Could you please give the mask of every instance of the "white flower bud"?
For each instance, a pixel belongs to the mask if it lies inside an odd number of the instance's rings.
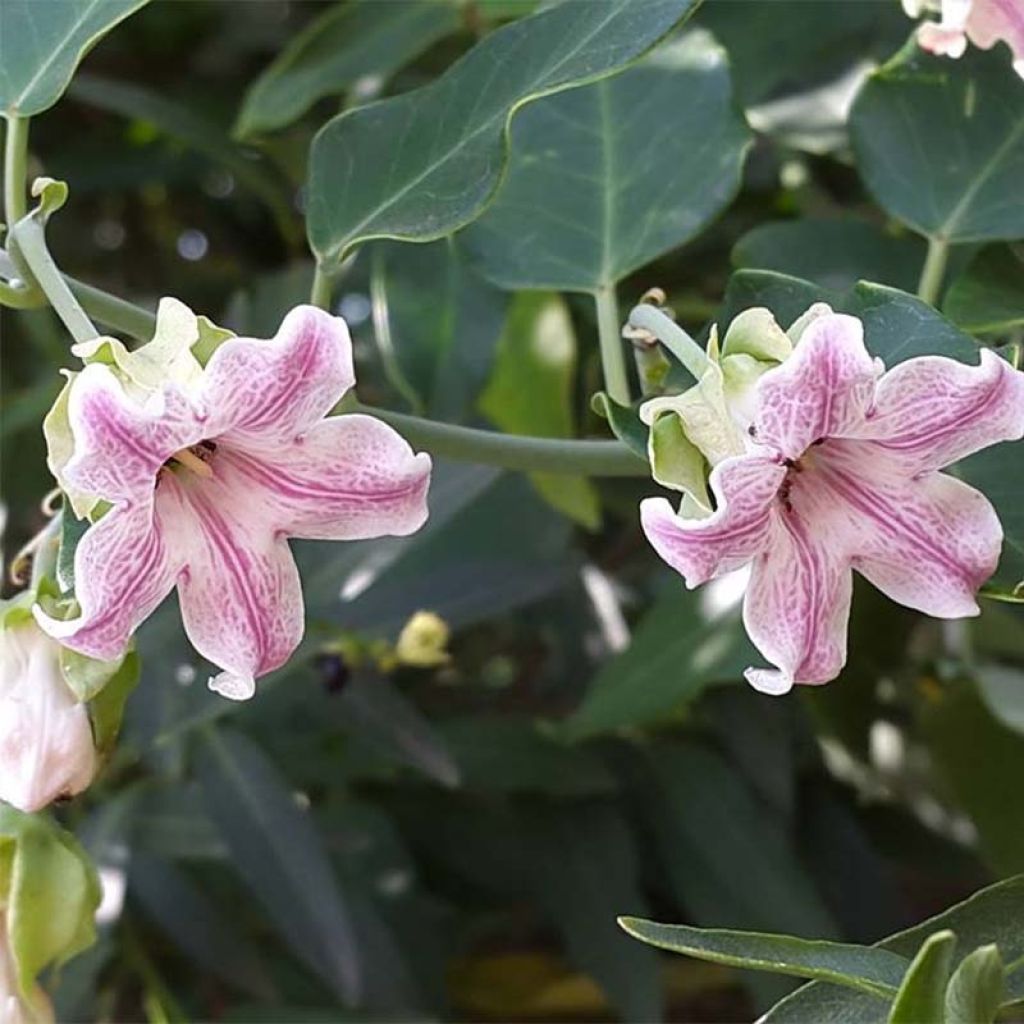
[[[0,635],[0,799],[27,813],[41,809],[59,797],[79,793],[91,783],[97,768],[97,757],[88,711],[75,697],[63,678],[59,663],[60,646],[28,618],[2,626]]]

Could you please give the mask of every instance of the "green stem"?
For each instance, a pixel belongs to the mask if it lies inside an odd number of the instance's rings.
[[[701,380],[709,365],[707,354],[685,331],[660,309],[648,304],[640,304],[632,310],[629,317],[629,322],[632,326],[648,331],[655,336],[697,381]]]
[[[392,336],[385,272],[383,248],[377,247],[373,252],[370,273],[370,288],[371,310],[375,338],[385,374],[388,380],[416,414],[425,411],[420,397],[406,376],[399,361]]]
[[[433,454],[458,460],[476,462],[518,471],[559,473],[590,476],[648,476],[650,470],[645,462],[619,441],[561,440],[512,435],[443,423],[368,406],[359,406],[358,411],[374,416],[392,425],[415,446],[424,448]]]
[[[332,285],[330,277],[323,270],[320,265],[316,266],[310,296],[310,303],[326,311],[331,311]]]
[[[7,119],[5,145],[4,176],[4,197],[6,222],[9,230],[27,214],[26,181],[27,167],[29,118],[11,117]]]
[[[156,320],[155,314],[134,304],[66,275],[65,279],[72,293],[78,300],[83,308],[89,315],[105,325],[143,342],[149,341],[155,332]]]
[[[939,296],[947,263],[949,251],[949,243],[945,238],[937,237],[929,237],[927,254],[918,285],[917,294],[920,299],[934,306]]]
[[[594,294],[596,307],[600,349],[605,388],[610,398],[621,405],[630,406],[631,397],[624,351],[616,292],[614,284],[600,287]]]
[[[98,337],[99,332],[81,307],[54,261],[47,247],[43,226],[33,215],[20,220],[12,229],[12,237],[16,247],[12,252],[22,258],[31,272],[32,277],[77,343]]]

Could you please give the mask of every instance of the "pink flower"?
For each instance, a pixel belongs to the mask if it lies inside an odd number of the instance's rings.
[[[941,21],[927,21],[919,27],[917,36],[919,45],[924,49],[935,54],[958,58],[964,54],[968,40],[979,48],[988,49],[1000,41],[1005,41],[1013,53],[1015,70],[1024,78],[1024,0],[941,0]],[[904,5],[913,16],[918,15],[921,4],[905,0]]]
[[[748,564],[753,568],[742,611],[747,633],[775,669],[748,668],[746,678],[759,691],[784,694],[796,683],[819,684],[833,679],[844,665],[853,568],[895,601],[942,619],[977,615],[976,591],[997,567],[1003,533],[995,511],[981,492],[938,470],[991,444],[1024,436],[1024,376],[990,351],[982,350],[980,366],[971,367],[943,357],[915,357],[886,372],[864,347],[861,323],[854,317],[829,313],[809,325],[791,357],[758,380],[750,449],[715,466],[709,477],[717,509],[704,519],[680,519],[665,498],[647,498],[641,505],[642,528],[659,555],[693,587]]]
[[[255,678],[283,665],[300,642],[304,630],[303,594],[286,537],[347,540],[414,533],[426,520],[430,457],[413,451],[393,429],[369,415],[325,416],[354,382],[350,339],[344,322],[309,306],[291,311],[271,341],[232,337],[219,346],[193,387],[170,383],[141,403],[130,397],[108,366],[92,362],[73,381],[67,403],[75,452],[63,470],[63,480],[76,489],[114,504],[84,536],[75,554],[75,593],[82,612],[79,618],[61,622],[34,608],[41,626],[68,647],[95,658],[112,659],[123,653],[132,633],[176,585],[185,629],[197,651],[224,670],[209,682],[212,689],[236,700],[252,696]]]

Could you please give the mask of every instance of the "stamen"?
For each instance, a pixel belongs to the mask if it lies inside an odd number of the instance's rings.
[[[189,449],[182,449],[174,454],[171,459],[187,469],[204,478],[213,478],[214,474],[212,468],[204,461]]]

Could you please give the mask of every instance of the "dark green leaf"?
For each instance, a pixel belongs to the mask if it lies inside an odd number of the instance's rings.
[[[952,931],[946,930],[933,934],[927,938],[914,958],[895,998],[888,1017],[888,1024],[945,1024],[945,992],[949,980],[953,953],[956,945],[956,936]]]
[[[67,87],[79,62],[97,41],[121,21],[144,5],[148,0],[62,0],[48,3],[37,0],[5,0],[0,7],[0,107],[5,116],[30,117],[54,105]]]
[[[663,253],[692,239],[734,197],[751,135],[733,101],[726,55],[706,33],[696,32],[660,46],[643,61],[610,79],[538,101],[514,122],[508,175],[492,205],[464,235],[486,276],[505,288],[548,288],[591,292],[610,286]]]
[[[976,334],[1008,332],[1024,326],[1024,251],[1009,245],[987,247],[973,260],[964,273],[953,281],[946,295],[943,307],[944,313],[963,330]]]
[[[954,242],[1019,238],[1024,235],[1024,206],[1011,200],[1024,172],[1024,92],[1004,53],[970,48],[961,61],[928,56],[909,45],[898,57],[874,73],[859,93],[851,113],[850,128],[861,174],[877,200],[890,213],[924,234]]]
[[[630,726],[651,724],[688,703],[713,682],[734,680],[759,657],[747,641],[737,610],[715,613],[706,593],[694,594],[679,587],[659,601],[639,624],[628,649],[606,664],[594,678],[580,707],[566,722],[567,735],[578,738]]]
[[[600,78],[641,55],[692,9],[693,0],[597,0],[584,4],[560,4],[490,33],[437,80],[421,89],[337,116],[315,138],[310,157],[308,222],[311,244],[322,264],[336,263],[358,242],[379,237],[424,241],[439,238],[468,223],[481,212],[500,180],[506,157],[505,129],[517,108],[543,95]]]
[[[359,1000],[361,970],[350,918],[318,833],[307,813],[299,809],[287,784],[253,741],[231,730],[204,730],[198,761],[204,803],[227,843],[234,863],[297,955],[330,986],[333,992],[348,1004]]]
[[[312,21],[253,83],[246,95],[233,133],[241,139],[281,128],[300,118],[320,97],[340,94],[366,75],[385,79],[458,26],[458,7],[452,0],[389,0],[386,4],[369,0],[335,4]]]
[[[591,403],[593,410],[607,421],[613,433],[644,461],[648,460],[648,427],[639,419],[638,406],[630,407],[620,405],[610,398],[604,391],[594,393]]]
[[[804,940],[788,936],[661,924],[629,917],[620,919],[621,926],[635,938],[663,949],[718,963],[798,977],[823,980],[882,996],[894,995],[909,964],[905,958],[887,951],[868,947],[829,942]]]

